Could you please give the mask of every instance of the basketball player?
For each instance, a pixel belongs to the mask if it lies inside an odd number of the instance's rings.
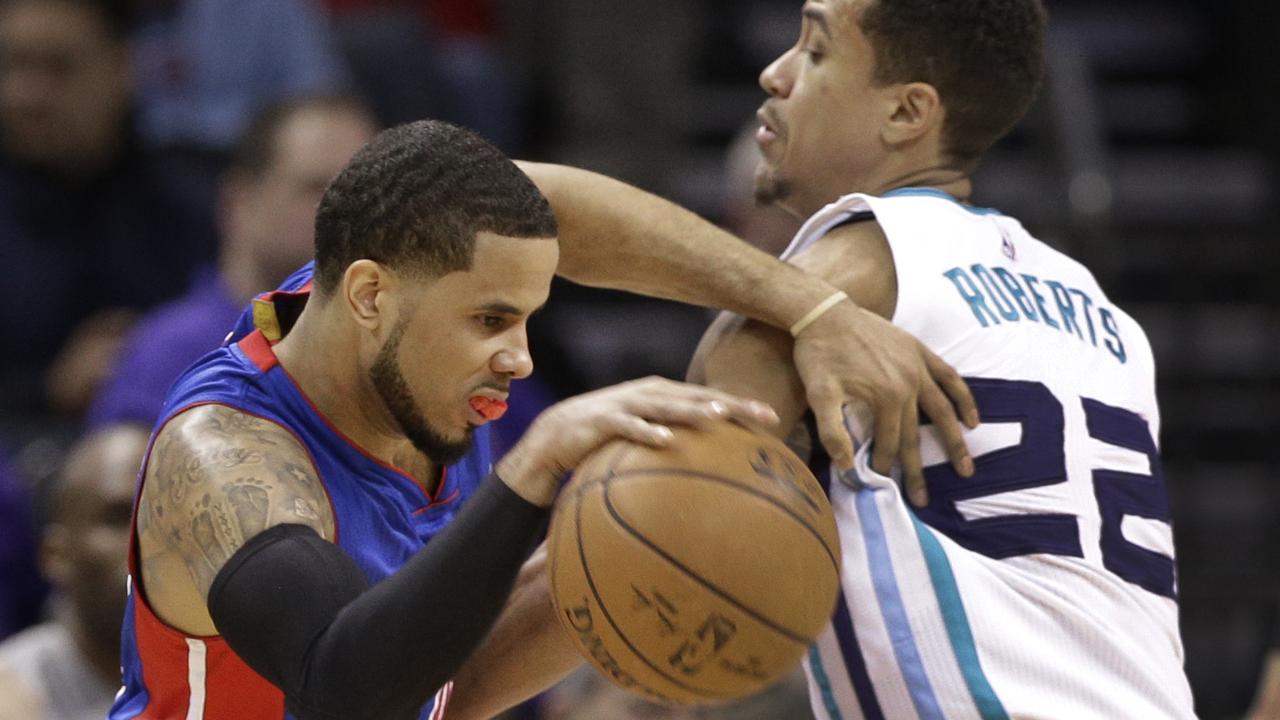
[[[224,345],[189,368],[171,388],[143,465],[130,558],[131,588],[123,638],[124,684],[110,718],[439,718],[445,710],[454,674],[499,613],[564,475],[594,448],[615,437],[660,446],[671,437],[667,424],[699,424],[727,418],[760,424],[777,420],[770,408],[716,390],[655,379],[633,382],[566,401],[544,412],[509,454],[493,463],[486,423],[502,415],[511,382],[531,373],[524,323],[546,299],[556,266],[582,278],[744,309],[781,324],[793,323],[829,287],[744,246],[614,245],[630,272],[573,228],[558,243],[556,218],[535,185],[493,147],[461,128],[427,120],[387,131],[359,152],[325,192],[316,219],[316,259],[252,305]],[[908,336],[871,324],[869,333],[915,363],[893,375],[915,393],[936,369],[943,386],[964,384]],[[812,343],[810,359],[840,358],[830,337]],[[944,422],[958,423],[950,401],[933,385],[946,408]],[[537,579],[541,560],[535,557],[521,577]],[[728,264],[740,273],[723,282],[714,273]]]
[[[1029,235],[1015,219],[970,205],[971,173],[987,149],[1012,128],[1030,106],[1042,78],[1045,13],[1041,0],[807,0],[798,41],[759,76],[768,97],[759,112],[757,196],[807,220],[783,257],[831,282],[860,304],[912,333],[968,378],[984,422],[965,437],[976,456],[976,473],[967,479],[955,471],[928,427],[923,448],[928,492],[905,500],[897,481],[912,469],[895,463],[857,411],[847,417],[848,433],[862,442],[852,471],[829,467],[819,452],[814,469],[829,481],[843,549],[842,594],[832,623],[806,659],[812,705],[819,720],[862,718],[1192,718],[1192,698],[1184,675],[1170,519],[1156,441],[1159,429],[1151,349],[1139,325],[1107,298],[1087,269]],[[777,408],[783,433],[799,423],[807,403],[790,361],[790,335],[728,314],[707,331],[690,377]],[[506,637],[509,650],[537,637],[536,602],[518,597],[489,640]],[[483,717],[495,707],[460,677],[455,719]],[[541,637],[543,668],[572,663],[555,637]],[[496,678],[510,665],[517,677],[533,675],[533,662],[487,657]],[[620,215],[644,202],[637,191],[633,199],[615,198]]]

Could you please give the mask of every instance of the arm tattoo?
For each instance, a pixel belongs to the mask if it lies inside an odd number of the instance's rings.
[[[311,526],[324,538],[334,538],[334,522],[323,486],[305,450],[287,430],[272,422],[217,404],[193,408],[169,423],[158,438],[149,464],[140,507],[139,534],[148,533],[153,546],[178,553],[183,559],[199,592],[204,595],[222,566],[246,541],[275,524],[296,523]]]

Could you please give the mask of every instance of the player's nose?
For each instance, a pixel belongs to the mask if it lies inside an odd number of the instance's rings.
[[[491,369],[496,373],[509,376],[514,379],[522,379],[528,377],[533,371],[533,362],[526,342],[522,338],[521,342],[515,343],[501,350],[494,355],[491,361]]]
[[[780,56],[762,70],[758,79],[760,87],[771,96],[784,98],[790,93],[791,85],[787,71],[787,64],[791,56],[796,52],[794,48]]]

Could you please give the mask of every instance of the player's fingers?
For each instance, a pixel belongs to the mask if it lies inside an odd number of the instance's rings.
[[[622,404],[625,410],[645,418],[666,423],[682,424],[704,427],[711,422],[723,420],[733,420],[769,426],[776,424],[779,420],[772,408],[764,403],[728,396],[720,397],[700,398],[681,393],[670,395],[648,395],[631,397]]]
[[[842,404],[836,395],[819,391],[809,393],[808,398],[817,425],[819,438],[834,466],[840,473],[854,468],[854,450],[853,441],[846,428]]]
[[[901,429],[903,413],[901,402],[888,403],[877,409],[875,415],[874,448],[872,460],[872,469],[883,475],[889,475],[895,460],[898,456],[902,436]],[[914,409],[916,403],[912,402],[908,406]]]
[[[919,423],[916,407],[908,407],[903,410],[901,424],[901,440],[899,458],[901,464],[906,495],[913,504],[921,507],[927,504],[927,493],[920,454]]]
[[[927,348],[921,345],[927,369],[934,383],[944,391],[954,409],[954,413],[971,429],[980,424],[980,415],[974,398],[966,382],[951,366]],[[936,424],[940,419],[930,412],[930,416]]]
[[[926,415],[932,420],[949,459],[956,472],[963,477],[971,477],[975,471],[974,462],[963,437],[963,428],[955,416],[951,403],[937,386],[926,383],[920,397],[920,404]]]
[[[639,386],[634,392],[629,393],[628,409],[648,417],[652,415],[655,419],[666,420],[671,412],[679,415],[671,421],[700,424],[704,418],[723,418],[770,426],[779,422],[776,412],[768,404],[734,395],[717,389],[658,378],[655,382]]]
[[[602,444],[615,437],[620,437],[638,443],[654,447],[665,447],[674,437],[672,430],[661,423],[652,423],[639,416],[625,413],[620,413],[609,416],[603,424],[603,436],[598,444]]]

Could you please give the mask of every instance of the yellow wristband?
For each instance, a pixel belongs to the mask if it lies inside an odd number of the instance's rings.
[[[790,333],[794,338],[799,336],[799,334],[831,308],[843,300],[848,299],[847,294],[843,291],[837,291],[816,306],[803,317],[790,327]]]

